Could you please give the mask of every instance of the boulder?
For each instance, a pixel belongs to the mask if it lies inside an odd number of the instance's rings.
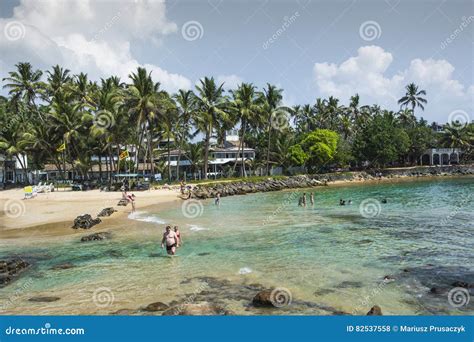
[[[81,238],[81,242],[97,241],[109,239],[111,238],[111,233],[109,232],[98,232],[100,233],[95,233],[90,235],[84,236]]]
[[[59,264],[52,267],[51,270],[63,270],[73,268],[76,266],[71,263],[66,263],[62,264]]]
[[[31,265],[24,260],[19,258],[13,258],[15,259],[4,260],[0,260],[0,287],[6,286],[13,281],[24,271]]]
[[[127,206],[128,204],[128,200],[124,199],[121,199],[117,204],[117,206]]]
[[[91,215],[89,214],[85,214],[77,217],[74,221],[74,223],[72,227],[74,229],[82,228],[83,229],[89,229],[102,221],[99,218],[93,219]]]
[[[189,303],[174,306],[166,310],[161,314],[164,316],[203,316],[226,315],[231,315],[231,312],[222,307],[205,302],[200,303],[193,303],[187,304]]]
[[[382,312],[381,308],[377,305],[374,305],[367,314],[367,316],[379,316],[383,315]]]
[[[100,213],[99,212],[98,217],[107,217],[111,215],[115,212],[117,211],[112,207],[109,207],[102,209]]]
[[[163,311],[169,308],[170,307],[166,304],[161,302],[155,302],[150,304],[143,309],[145,311],[153,312],[158,311]]]
[[[46,297],[33,297],[28,300],[31,302],[52,302],[60,300],[60,297],[48,296],[44,296]]]

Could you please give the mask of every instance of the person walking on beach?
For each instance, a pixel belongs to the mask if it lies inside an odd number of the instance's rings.
[[[175,255],[176,251],[176,248],[178,244],[178,239],[175,232],[171,230],[171,226],[166,226],[166,230],[163,235],[163,237],[161,243],[161,248],[164,248],[165,242],[166,244],[167,255]]]
[[[182,245],[182,241],[181,234],[179,230],[178,226],[174,226],[174,233],[176,234],[177,240],[177,247],[180,247]]]
[[[131,203],[132,207],[132,213],[136,212],[135,211],[135,195],[133,194],[129,195],[127,195],[127,200]]]
[[[314,197],[313,193],[310,193],[310,203],[312,207],[314,204]]]

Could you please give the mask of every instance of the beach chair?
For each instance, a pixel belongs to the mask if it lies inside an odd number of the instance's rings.
[[[28,187],[24,187],[24,199],[29,199],[33,198],[33,187],[31,186],[26,186]]]

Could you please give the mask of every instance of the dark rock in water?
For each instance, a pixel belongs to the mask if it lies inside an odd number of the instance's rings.
[[[34,302],[52,302],[60,300],[60,297],[46,296],[44,297],[33,297],[29,299],[29,301]]]
[[[334,315],[350,315],[352,314],[342,311],[335,311],[331,314]]]
[[[202,252],[204,253],[199,253],[196,255],[201,256],[206,256],[212,254],[208,252]]]
[[[117,206],[127,206],[128,204],[128,200],[124,199],[121,199],[117,204]]]
[[[102,221],[99,218],[93,219],[91,215],[89,214],[85,214],[77,217],[74,221],[74,223],[72,227],[74,229],[82,228],[83,229],[89,229]]]
[[[137,313],[137,310],[129,309],[120,309],[114,312],[110,313],[112,315],[131,315]]]
[[[105,252],[104,251],[104,255],[109,257],[118,258],[124,257],[123,253],[121,251],[115,250],[109,250]]]
[[[225,315],[232,315],[232,312],[220,306],[215,305],[205,302],[201,302],[203,303],[183,304],[174,306],[168,309],[161,314],[164,316],[175,316],[179,315],[190,316],[202,316]]]
[[[256,294],[252,301],[252,304],[257,307],[276,307],[275,302],[273,291],[275,290],[271,289],[266,289]]]
[[[443,294],[446,290],[442,288],[437,287],[433,287],[430,289],[430,293],[435,294]]]
[[[73,268],[75,267],[75,265],[71,263],[65,263],[63,264],[59,264],[52,267],[51,270],[63,270]]]
[[[335,292],[335,290],[331,289],[320,289],[322,290],[315,291],[313,294],[313,295],[318,297],[319,296],[323,296],[327,294],[329,294]]]
[[[455,281],[455,282],[451,284],[454,287],[460,287],[468,289],[469,288],[474,288],[474,284],[470,284],[466,282],[462,281]]]
[[[381,308],[377,305],[374,305],[367,314],[367,316],[378,316],[383,315],[382,312]]]
[[[155,302],[150,304],[142,310],[147,311],[154,312],[157,311],[163,311],[169,308],[170,307],[166,304],[161,302]]]
[[[369,239],[365,239],[363,240],[361,240],[355,243],[359,244],[366,244],[371,243],[374,241]]]
[[[363,286],[364,285],[360,282],[350,281],[344,281],[342,282],[335,287],[340,288],[359,288]]]
[[[99,232],[90,235],[84,236],[81,238],[81,242],[97,241],[109,239],[111,238],[111,233],[109,232]]]
[[[30,264],[24,260],[20,258],[14,258],[16,259],[4,260],[0,260],[0,287],[6,286],[16,279],[16,278],[30,266]]]
[[[111,215],[115,212],[117,211],[112,207],[109,207],[102,209],[100,213],[99,212],[98,217],[107,217]]]

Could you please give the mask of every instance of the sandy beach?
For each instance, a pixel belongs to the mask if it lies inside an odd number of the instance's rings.
[[[16,236],[15,231],[41,226],[45,226],[63,228],[64,225],[71,226],[74,219],[79,215],[90,214],[94,217],[104,208],[112,207],[118,211],[113,216],[113,220],[131,212],[131,206],[116,206],[121,198],[121,192],[102,192],[98,190],[93,190],[82,192],[64,191],[60,190],[49,193],[41,193],[32,199],[23,200],[23,189],[12,189],[0,192],[0,234],[3,238]],[[173,189],[161,189],[139,192],[135,192],[137,209],[152,205],[181,201],[179,197],[179,190]],[[110,218],[105,218],[105,222]]]

